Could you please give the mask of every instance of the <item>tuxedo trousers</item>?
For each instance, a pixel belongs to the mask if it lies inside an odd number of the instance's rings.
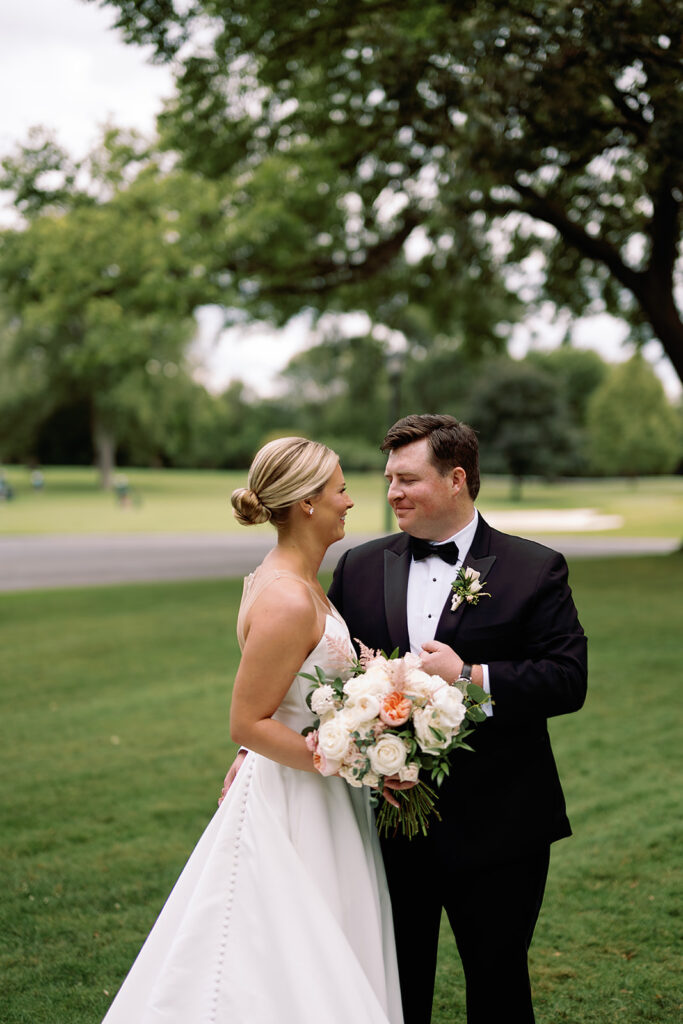
[[[465,975],[467,1024],[534,1024],[527,955],[543,898],[549,863],[549,845],[538,847],[513,860],[478,866],[460,866],[427,838],[420,836],[410,840],[398,837],[383,841],[383,852],[392,905],[405,1024],[430,1024],[441,913],[445,908],[456,942]]]

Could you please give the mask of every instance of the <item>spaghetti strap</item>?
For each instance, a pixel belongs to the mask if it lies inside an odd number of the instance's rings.
[[[328,601],[319,594],[310,582],[290,570],[282,569],[264,570],[264,566],[258,566],[256,570],[244,578],[243,592],[237,619],[237,637],[241,649],[243,649],[245,640],[244,626],[247,614],[262,592],[273,582],[280,579],[290,579],[304,585],[326,615],[333,614],[339,618],[339,614]]]

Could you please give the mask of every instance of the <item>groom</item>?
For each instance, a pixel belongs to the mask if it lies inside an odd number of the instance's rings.
[[[392,901],[406,1024],[430,1024],[441,910],[445,907],[466,975],[467,1024],[534,1024],[526,956],[543,897],[551,842],[572,834],[547,731],[547,718],[580,709],[586,695],[586,640],[573,604],[564,557],[549,548],[490,529],[474,507],[479,487],[477,436],[471,428],[448,415],[412,415],[398,421],[386,435],[388,497],[402,532],[346,551],[336,569],[328,596],[346,619],[351,635],[373,649],[420,653],[424,670],[448,679],[469,678],[492,694],[488,720],[478,725],[471,743],[476,752],[456,750],[439,796],[440,821],[432,820],[427,837],[387,839],[382,846]],[[453,610],[450,585],[461,565],[478,570],[488,596]]]

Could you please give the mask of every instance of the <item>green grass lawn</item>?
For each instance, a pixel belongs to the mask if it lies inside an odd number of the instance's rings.
[[[213,812],[223,773],[234,752],[228,737],[228,696],[238,657],[234,631],[241,581],[210,581],[0,594],[0,639],[2,658],[0,771],[4,781],[0,826],[3,883],[0,910],[0,1020],[4,1024],[98,1024],[188,855]],[[675,938],[677,925],[674,763],[678,750],[674,715],[681,685],[680,596],[683,585],[683,555],[575,562],[570,567],[577,602],[590,642],[590,696],[584,711],[552,722],[553,740],[576,836],[554,846],[549,887],[531,954],[538,1024],[599,1024],[677,1021]],[[433,1022],[441,1024],[464,1020],[461,975],[450,934],[444,929]]]
[[[234,488],[245,484],[246,472],[220,471],[126,469],[131,492],[129,504],[121,508],[112,494],[99,491],[94,469],[47,467],[44,472],[46,484],[43,492],[33,492],[26,468],[13,466],[5,471],[16,495],[12,501],[0,503],[0,534],[189,531],[231,531],[240,529],[233,518],[229,498]],[[550,483],[536,480],[526,483],[522,502],[510,503],[508,479],[484,476],[478,505],[482,513],[504,510],[592,508],[602,514],[623,516],[623,525],[605,535],[618,536],[680,537],[683,520],[683,477],[646,478],[634,481],[618,480],[575,480]],[[380,532],[384,529],[385,487],[381,474],[347,474],[349,491],[356,504],[346,523],[350,533]],[[269,531],[271,527],[263,526],[253,530]]]

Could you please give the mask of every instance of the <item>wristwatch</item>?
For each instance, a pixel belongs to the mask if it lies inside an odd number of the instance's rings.
[[[472,664],[463,663],[462,669],[458,678],[458,681],[464,681],[468,682],[468,683],[472,681]]]

